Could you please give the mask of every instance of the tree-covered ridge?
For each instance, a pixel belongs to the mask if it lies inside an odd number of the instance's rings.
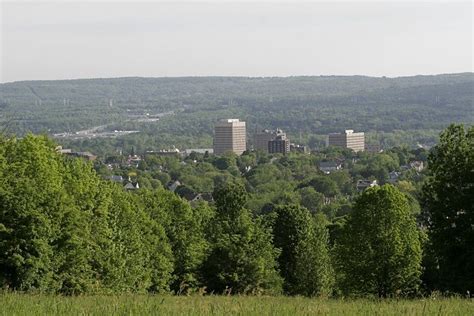
[[[193,157],[185,164],[170,159],[167,168],[174,163],[192,169],[215,173],[212,191],[213,202],[188,202],[161,186],[161,180],[137,190],[125,191],[122,186],[102,179],[88,162],[61,155],[48,137],[27,135],[23,139],[0,137],[0,283],[3,288],[24,291],[71,294],[90,293],[171,292],[179,294],[193,292],[237,294],[279,294],[315,296],[414,296],[437,290],[464,294],[472,292],[472,229],[473,225],[472,160],[474,128],[466,129],[454,124],[442,134],[440,143],[429,154],[427,179],[417,174],[397,183],[371,187],[355,193],[340,172],[321,174],[312,162],[318,159],[312,155],[282,157],[254,156],[248,152],[240,157]],[[370,156],[351,156],[355,171],[385,175],[384,167],[406,162],[414,153],[395,148],[392,152]],[[325,159],[336,159],[342,152],[328,150]],[[212,171],[212,164],[205,159],[211,159],[223,172]],[[179,177],[178,168],[168,174],[169,179]],[[154,167],[142,164],[138,167],[144,172]],[[422,214],[417,201],[421,195]],[[249,174],[241,175],[241,167]]]
[[[453,122],[473,124],[474,75],[470,73],[459,74],[392,78],[379,78],[359,76],[339,76],[263,78],[225,77],[144,78],[92,79],[52,81],[29,81],[0,84],[0,121],[7,124],[10,132],[23,133],[28,131],[54,133],[71,132],[105,125],[107,130],[138,130],[142,132],[139,136],[131,135],[124,138],[144,150],[150,150],[175,145],[179,147],[209,147],[212,143],[212,128],[217,119],[229,117],[238,117],[246,121],[249,134],[260,128],[284,128],[294,139],[302,133],[304,142],[314,147],[323,143],[317,136],[350,128],[355,130],[403,134],[412,131],[418,131],[402,137],[412,138],[421,131],[430,131],[428,138],[432,142],[436,133]],[[174,110],[174,115],[164,117],[158,122],[145,122],[147,112],[150,116]],[[409,144],[424,140],[417,136],[415,140],[407,139]],[[378,141],[383,141],[383,137],[375,135]]]

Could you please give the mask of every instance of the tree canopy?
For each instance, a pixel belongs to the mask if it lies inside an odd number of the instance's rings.
[[[383,297],[400,294],[405,295],[413,294],[417,292],[420,282],[422,253],[420,232],[417,228],[414,216],[411,214],[408,202],[404,194],[391,185],[366,189],[356,201],[352,212],[349,216],[340,236],[336,241],[335,253],[336,261],[336,268],[339,273],[340,290],[344,293],[358,295],[371,294]]]
[[[440,142],[431,152],[428,158],[430,175],[423,188],[423,197],[422,202],[426,223],[429,229],[430,245],[434,254],[433,263],[437,281],[432,285],[444,290],[451,290],[461,293],[474,290],[474,272],[472,268],[474,264],[474,133],[474,126],[466,130],[460,125],[452,125],[441,134]]]

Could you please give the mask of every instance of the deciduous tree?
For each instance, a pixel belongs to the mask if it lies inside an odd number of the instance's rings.
[[[429,231],[430,243],[432,247],[431,251],[434,255],[433,262],[433,267],[436,271],[430,271],[438,276],[439,283],[430,285],[437,289],[448,290],[463,293],[467,291],[474,291],[474,145],[474,126],[466,131],[462,125],[452,125],[441,134],[439,144],[433,148],[428,159],[429,172],[430,176],[423,188],[422,206]]]
[[[320,214],[313,218],[308,210],[298,205],[278,206],[275,211],[276,217],[273,227],[274,240],[274,244],[277,248],[281,249],[281,253],[278,258],[281,274],[284,279],[284,289],[286,293],[293,295],[299,294],[308,296],[319,295],[326,295],[331,294],[334,277],[329,255],[328,244],[328,232],[325,226],[325,220],[324,216]]]
[[[273,246],[271,232],[259,219],[254,219],[248,210],[244,208],[246,196],[243,186],[236,184],[228,184],[214,191],[214,197],[216,204],[216,216],[212,222],[212,229],[210,239],[212,249],[210,255],[204,265],[204,273],[209,291],[221,293],[227,290],[233,293],[280,293],[282,281],[277,271],[276,257],[278,253]]]
[[[336,265],[339,281],[339,288],[344,294],[365,295],[376,295],[380,297],[385,297],[398,294],[409,295],[417,292],[420,282],[422,249],[419,231],[405,195],[391,185],[385,185],[381,187],[375,187],[365,190],[357,199],[352,212],[348,217],[347,221],[336,241],[335,251]]]

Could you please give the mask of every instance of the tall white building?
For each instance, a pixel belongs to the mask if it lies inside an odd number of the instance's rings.
[[[327,146],[334,146],[351,149],[356,152],[360,151],[364,151],[365,147],[365,137],[364,132],[358,132],[356,133],[352,130],[345,130],[345,133],[332,133],[328,135],[327,142]]]
[[[214,135],[214,154],[220,155],[226,152],[233,152],[238,155],[241,155],[246,149],[246,123],[241,121],[238,119],[225,119],[221,120],[215,124]]]

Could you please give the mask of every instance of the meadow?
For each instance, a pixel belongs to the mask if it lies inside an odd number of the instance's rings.
[[[245,296],[195,296],[139,295],[135,294],[123,295],[65,296],[4,293],[0,295],[0,315],[7,315],[464,315],[474,315],[474,300],[458,298],[430,298],[410,300],[387,299],[383,300],[373,299],[328,299],[295,297]]]

